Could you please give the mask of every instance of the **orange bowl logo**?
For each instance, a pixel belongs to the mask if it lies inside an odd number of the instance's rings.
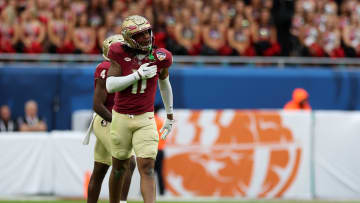
[[[188,196],[213,196],[232,197],[236,196],[261,198],[270,197],[281,197],[286,190],[291,186],[297,174],[301,157],[301,147],[296,143],[290,130],[282,125],[281,117],[277,112],[255,111],[184,111],[177,115],[177,126],[167,143],[165,165],[166,188],[175,195]]]

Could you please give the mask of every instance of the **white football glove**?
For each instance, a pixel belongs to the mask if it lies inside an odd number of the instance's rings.
[[[167,136],[172,130],[173,126],[175,122],[175,120],[171,120],[167,118],[166,119],[161,129],[160,128],[160,133],[162,133],[161,138],[161,139],[165,140]]]
[[[144,63],[146,64],[142,64],[137,71],[141,78],[142,79],[148,79],[154,77],[157,73],[157,65],[152,65],[150,66],[149,67],[150,63]]]

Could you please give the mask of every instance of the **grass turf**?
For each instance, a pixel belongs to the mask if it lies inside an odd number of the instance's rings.
[[[360,203],[360,201],[318,201],[320,200],[312,201],[290,200],[253,200],[245,201],[247,200],[235,201],[224,201],[220,200],[208,201],[193,201],[189,200],[187,201],[157,201],[157,203],[193,203],[191,202],[198,203],[249,203]],[[0,203],[52,203],[86,203],[86,201],[84,200],[43,200],[39,201],[27,200],[0,200]],[[128,201],[128,203],[141,203],[141,201]],[[98,203],[108,203],[108,201],[101,201]]]

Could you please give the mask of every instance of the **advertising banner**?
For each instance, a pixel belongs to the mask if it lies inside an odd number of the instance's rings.
[[[310,198],[310,175],[309,171],[310,156],[309,152],[310,140],[310,115],[305,113],[290,114],[280,113],[276,111],[239,111],[231,110],[217,111],[213,110],[197,111],[184,110],[177,112],[176,130],[169,138],[166,150],[166,179],[167,189],[177,196],[187,196],[191,197],[202,196],[263,198],[297,197],[304,198]]]
[[[359,112],[327,111],[303,112],[232,110],[177,110],[174,131],[168,137],[165,149],[164,172],[167,193],[166,198],[193,198],[197,197],[214,198],[271,198],[294,199],[325,198],[360,199],[360,163],[358,159],[358,143],[360,143],[360,116]],[[93,135],[88,146],[82,146],[83,132],[67,131],[54,131],[41,133],[0,133],[0,196],[19,195],[53,194],[57,196],[82,198],[87,196],[87,189],[93,166],[93,150],[96,139]],[[140,177],[136,167],[133,177],[128,198],[133,199],[140,199]],[[108,198],[108,186],[109,170],[102,187],[101,198]]]
[[[322,111],[316,113],[315,134],[315,149],[314,153],[315,157],[315,175],[316,197],[330,199],[330,198],[343,199],[356,199],[360,198],[360,167],[359,154],[360,132],[360,114],[357,112],[343,112],[339,111],[329,112],[320,112]]]

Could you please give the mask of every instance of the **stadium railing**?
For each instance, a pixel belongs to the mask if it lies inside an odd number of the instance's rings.
[[[229,65],[250,64],[254,64],[258,66],[270,65],[280,67],[284,67],[287,65],[302,65],[335,66],[345,66],[349,67],[353,66],[358,67],[360,66],[360,58],[337,58],[315,57],[252,57],[230,56],[174,56],[174,62],[182,64],[214,64]],[[2,53],[4,54],[0,54],[0,63],[29,62],[54,62],[58,63],[77,62],[99,62],[103,60],[102,56],[99,54],[94,55],[76,54],[6,54]]]

